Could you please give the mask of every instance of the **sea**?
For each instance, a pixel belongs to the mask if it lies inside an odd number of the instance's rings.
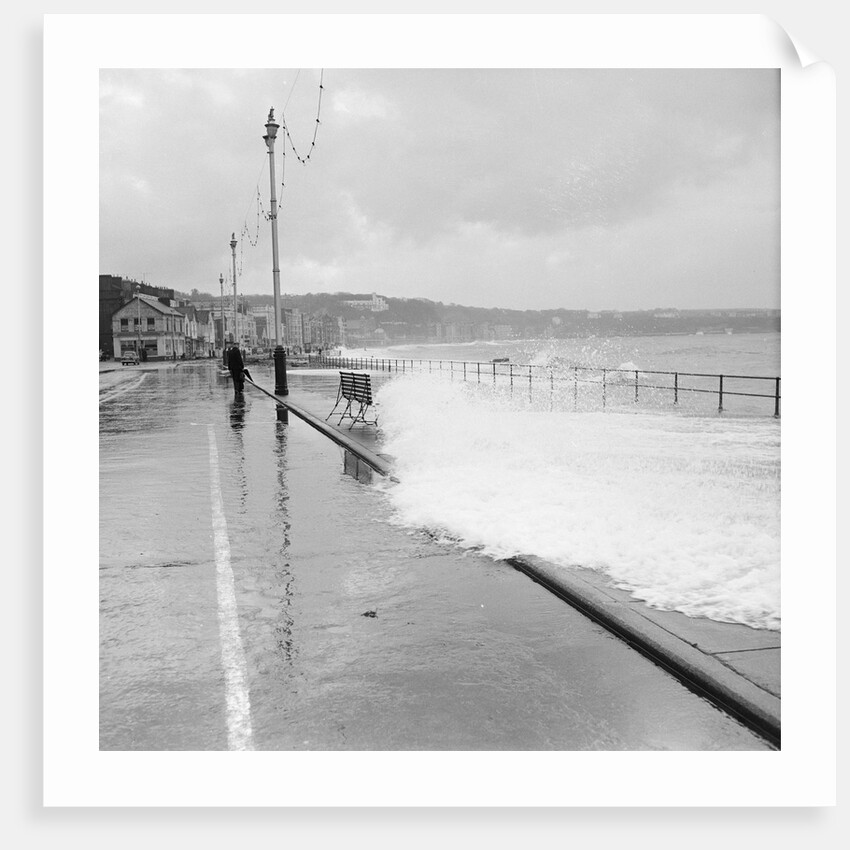
[[[531,553],[563,569],[590,568],[652,607],[761,629],[780,630],[780,416],[775,415],[780,362],[780,334],[766,333],[547,340],[522,340],[399,346],[342,351],[345,356],[402,364],[376,392],[384,452],[394,457],[398,481],[383,483],[395,523],[411,530],[425,530],[457,546],[499,558]],[[719,375],[726,395],[718,405]]]

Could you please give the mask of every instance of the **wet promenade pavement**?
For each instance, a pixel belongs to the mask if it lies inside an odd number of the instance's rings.
[[[101,374],[100,495],[101,682],[100,741],[101,749],[518,750],[700,750],[767,749],[765,742],[618,639],[509,565],[456,549],[392,524],[387,494],[343,474],[343,450],[299,420],[275,422],[274,403],[249,387],[239,403],[215,363],[200,361],[171,366],[116,367]],[[326,416],[336,396],[337,374],[290,371],[290,400]],[[249,366],[258,384],[273,388],[269,368]],[[721,628],[710,651],[731,653]],[[373,428],[360,437],[377,451]]]

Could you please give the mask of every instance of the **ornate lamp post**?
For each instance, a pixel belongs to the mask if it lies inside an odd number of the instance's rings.
[[[135,291],[137,303],[137,353],[141,363],[141,350],[142,346],[141,339],[141,313],[140,306],[141,302],[140,297],[141,289],[139,285],[137,285]]]
[[[220,297],[220,319],[222,356],[224,365],[227,366],[227,359],[226,338],[225,325],[224,302],[223,285],[224,281],[223,274],[220,274],[220,288],[221,292]]]
[[[233,322],[234,340],[241,349],[241,339],[239,331],[238,315],[237,310],[237,285],[236,262],[236,249],[237,241],[233,232],[230,244],[232,256],[233,292]]]
[[[280,278],[278,250],[278,235],[274,143],[279,126],[274,119],[274,108],[269,111],[264,139],[267,145],[269,156],[271,193],[269,218],[271,223],[272,239],[275,342],[274,356],[275,372],[275,394],[287,396],[288,392],[286,369],[286,357],[282,342],[280,323],[281,319]]]

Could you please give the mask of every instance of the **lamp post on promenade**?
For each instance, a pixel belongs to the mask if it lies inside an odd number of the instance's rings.
[[[137,285],[135,290],[137,303],[137,352],[141,362],[141,313],[140,309],[141,299],[140,301],[141,288]]]
[[[230,341],[238,342],[237,333],[237,287],[235,273],[235,260],[234,258],[233,275],[233,279],[232,284],[233,288],[232,295],[232,340]],[[235,241],[231,240],[231,249],[235,258]]]
[[[220,319],[222,356],[224,365],[227,365],[226,335],[225,328],[224,299],[224,291],[223,287],[224,279],[223,274],[220,274]]]
[[[282,345],[281,326],[280,272],[279,267],[276,186],[274,152],[274,142],[279,125],[274,121],[274,109],[271,107],[265,127],[267,134],[263,137],[267,145],[269,156],[271,193],[269,218],[271,223],[272,241],[275,344],[274,354],[275,374],[275,394],[288,396],[288,390],[286,370],[286,354]]]
[[[233,232],[230,244],[232,255],[233,294],[233,307],[234,329],[234,340],[241,349],[241,341],[239,331],[239,326],[237,316],[238,305],[237,304],[237,285],[236,262],[236,249],[237,241],[234,234]]]

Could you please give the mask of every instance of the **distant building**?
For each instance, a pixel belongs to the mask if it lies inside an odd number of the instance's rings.
[[[284,331],[285,336],[283,344],[293,352],[299,352],[303,351],[304,345],[304,329],[301,311],[296,308],[282,308]]]
[[[382,297],[377,295],[376,293],[372,293],[371,299],[367,300],[348,300],[341,302],[346,305],[358,309],[365,309],[374,312],[383,312],[389,310],[388,302]]]
[[[105,352],[111,351],[113,347],[113,326],[112,321],[115,311],[133,299],[137,289],[143,294],[172,303],[175,296],[174,290],[151,286],[132,279],[114,275],[99,275],[99,349]]]
[[[211,356],[215,349],[215,324],[210,310],[200,310],[191,304],[182,304],[176,308],[185,318],[184,328],[185,342],[185,352],[187,357],[206,357]]]
[[[186,354],[186,317],[178,310],[163,303],[158,299],[143,295],[134,297],[130,302],[118,308],[112,318],[112,348],[114,357],[119,358],[124,351],[132,349],[149,360],[178,358]]]
[[[275,343],[275,333],[274,308],[271,304],[258,307],[252,307],[254,318],[258,345],[265,347],[272,347]]]

